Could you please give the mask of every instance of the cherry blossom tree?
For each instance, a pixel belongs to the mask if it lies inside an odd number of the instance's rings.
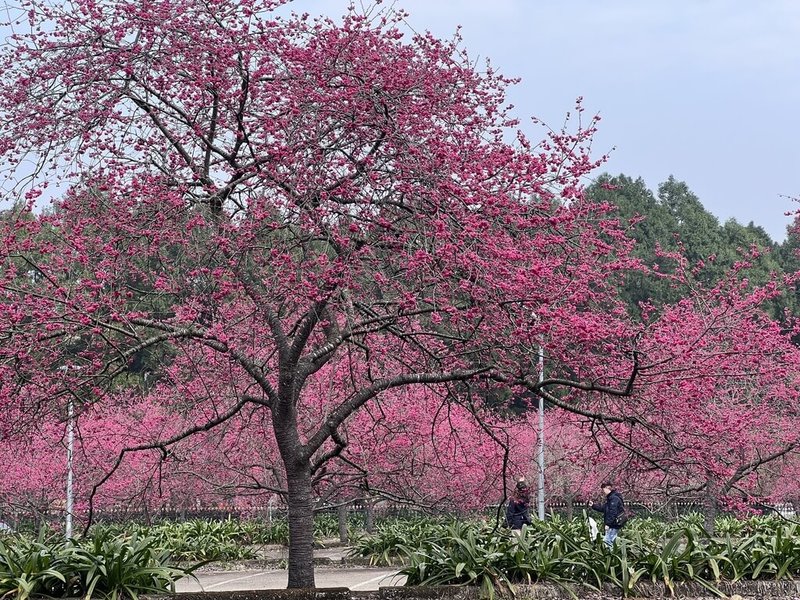
[[[791,342],[792,333],[770,319],[762,308],[793,283],[794,275],[785,282],[774,281],[756,288],[738,274],[748,267],[744,261],[711,289],[683,289],[683,300],[666,307],[644,306],[643,334],[639,344],[643,365],[637,393],[623,401],[608,397],[584,404],[587,414],[562,417],[557,444],[564,448],[583,449],[585,463],[592,465],[585,478],[590,493],[600,480],[612,478],[634,492],[639,499],[658,502],[675,498],[693,501],[704,508],[707,527],[711,530],[720,505],[742,510],[760,503],[787,499],[798,493],[788,474],[800,455],[800,413],[798,407],[800,350]],[[617,420],[609,416],[616,414],[628,417]],[[775,479],[784,482],[776,490]]]
[[[650,405],[619,402],[647,383],[670,379],[668,361],[686,357],[681,373],[709,366],[692,360],[706,337],[669,329],[672,315],[644,336],[615,294],[622,274],[636,267],[623,225],[607,217],[609,207],[583,198],[581,183],[597,164],[588,151],[596,120],[574,120],[537,143],[526,138],[503,98],[509,79],[471,62],[456,37],[452,42],[402,31],[402,13],[351,10],[340,21],[276,15],[277,0],[77,1],[67,4],[22,3],[15,35],[0,57],[0,154],[8,166],[6,190],[20,205],[3,221],[0,287],[0,402],[5,436],[38,423],[62,419],[69,403],[81,414],[132,411],[141,402],[162,407],[164,417],[148,425],[149,436],[131,436],[88,496],[95,499],[136,451],[167,457],[174,445],[226,426],[263,466],[274,450],[281,460],[271,484],[285,492],[289,506],[289,587],[313,587],[313,485],[352,443],[347,432],[362,412],[403,401],[405,414],[375,420],[373,451],[379,444],[380,428],[397,428],[415,416],[440,437],[439,451],[462,443],[427,412],[437,405],[459,419],[482,414],[480,399],[521,387],[608,427],[647,427]],[[391,463],[376,463],[365,445],[348,453],[386,471],[407,469],[411,456],[394,455]],[[539,383],[535,350],[546,343],[549,377]],[[714,359],[732,352],[754,357],[748,345],[725,348],[721,338]],[[252,442],[268,431],[272,438],[264,449]],[[709,379],[727,369],[719,366],[707,371]]]
[[[610,383],[631,374],[623,310],[610,299],[611,277],[625,266],[623,234],[580,196],[580,178],[594,166],[586,146],[595,125],[553,135],[536,146],[519,133],[502,100],[507,81],[490,68],[478,72],[457,44],[420,34],[406,41],[390,14],[347,14],[341,22],[271,16],[272,2],[160,2],[25,6],[32,33],[18,36],[3,56],[2,155],[11,165],[36,164],[24,190],[29,208],[48,186],[59,186],[57,209],[31,219],[26,209],[4,229],[2,405],[24,420],[59,412],[70,397],[81,406],[107,401],[138,355],[166,345],[160,382],[148,390],[173,409],[193,411],[194,425],[159,442],[163,446],[214,427],[254,405],[267,412],[283,464],[290,507],[289,587],[313,585],[311,518],[313,474],[344,444],[340,431],[348,417],[385,391],[404,386],[434,386],[492,378],[510,382],[530,375],[529,348],[541,335],[564,339],[558,350],[567,364],[580,357],[582,378],[599,369]],[[300,420],[306,390],[327,364],[337,375],[327,406],[308,422]],[[592,360],[592,349],[605,342],[603,360]]]

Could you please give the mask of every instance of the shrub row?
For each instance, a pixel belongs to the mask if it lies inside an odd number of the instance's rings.
[[[55,535],[46,536],[42,532],[36,540],[20,535],[0,535],[0,598],[11,597],[23,600],[32,597],[46,596],[54,598],[72,597],[93,598],[136,598],[142,594],[173,592],[175,580],[190,574],[200,565],[213,561],[229,561],[255,558],[258,544],[288,544],[288,525],[286,519],[276,519],[269,523],[252,521],[194,519],[186,522],[166,522],[151,526],[132,524],[99,525],[93,528],[87,538],[68,541]],[[324,514],[315,517],[315,534],[322,539],[338,535],[338,521],[335,515]],[[177,567],[175,563],[200,561],[190,568]]]
[[[139,524],[120,524],[96,526],[93,531],[107,532],[112,535],[125,536],[135,535],[148,537],[154,540],[157,547],[170,551],[175,559],[181,561],[233,561],[257,558],[257,546],[269,544],[288,545],[289,539],[288,523],[285,518],[277,518],[269,522],[263,521],[242,521],[234,519],[216,520],[194,519],[182,522],[166,522],[148,526]],[[318,541],[338,537],[339,533],[337,515],[323,513],[315,517],[315,536]],[[358,525],[354,519],[348,523],[350,535],[354,534]]]
[[[491,597],[499,590],[508,590],[512,583],[552,582],[561,585],[582,584],[598,591],[609,585],[616,586],[624,596],[633,593],[640,582],[661,583],[674,594],[676,582],[693,582],[701,585],[713,594],[722,595],[718,588],[721,583],[761,579],[781,580],[800,576],[800,524],[775,518],[763,517],[745,520],[725,519],[717,523],[718,535],[711,535],[702,526],[702,517],[692,515],[671,524],[649,519],[634,519],[618,539],[613,549],[609,550],[598,536],[592,540],[585,515],[583,519],[566,520],[558,517],[526,527],[521,536],[478,522],[452,522],[419,521],[386,523],[372,536],[363,537],[354,543],[353,554],[370,557],[375,563],[388,562],[399,556],[406,565],[403,570],[409,585],[478,585],[484,596]]]
[[[94,598],[131,598],[135,600],[141,594],[174,592],[174,582],[194,570],[172,566],[170,553],[159,548],[154,539],[134,536],[127,538],[114,536],[109,533],[99,533],[83,541],[62,540],[41,538],[34,540],[15,535],[0,537],[0,596],[23,600],[40,595],[55,598],[71,597]]]

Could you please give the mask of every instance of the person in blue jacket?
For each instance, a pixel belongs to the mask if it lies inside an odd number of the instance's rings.
[[[616,490],[611,482],[602,482],[601,488],[605,496],[605,501],[601,504],[588,502],[589,506],[594,510],[603,514],[603,520],[605,527],[605,533],[604,542],[609,548],[612,547],[621,527],[619,520],[620,516],[624,513],[624,502],[621,494]]]
[[[506,525],[512,529],[518,531],[522,529],[523,525],[531,525],[529,510],[530,498],[528,485],[524,478],[518,481],[514,491],[509,498],[506,510]]]

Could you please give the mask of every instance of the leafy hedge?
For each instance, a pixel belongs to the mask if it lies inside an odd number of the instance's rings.
[[[120,537],[145,536],[153,540],[156,547],[169,551],[176,561],[191,561],[240,560],[256,558],[256,552],[252,544],[264,543],[280,533],[271,528],[262,528],[250,527],[249,523],[230,520],[214,521],[197,519],[180,523],[171,522],[150,526],[136,524],[97,526],[92,531]]]
[[[45,596],[53,598],[73,597],[92,598],[135,598],[144,593],[163,593],[174,591],[174,581],[190,574],[201,564],[218,560],[228,561],[255,558],[257,554],[255,546],[276,543],[288,544],[288,522],[284,519],[275,519],[270,523],[251,521],[194,519],[186,522],[167,522],[151,526],[135,524],[117,525],[100,525],[93,528],[90,536],[81,540],[65,540],[55,535],[45,536],[43,532],[36,540],[20,535],[0,535],[0,598],[26,599]],[[315,520],[315,534],[320,538],[338,536],[338,521],[336,515],[320,515]],[[188,568],[177,567],[174,563],[200,561],[198,565]]]
[[[24,600],[30,597],[45,596],[56,598],[70,597],[95,598],[131,598],[135,600],[140,594],[174,592],[174,582],[193,571],[170,565],[170,553],[159,548],[155,540],[133,536],[129,538],[117,537],[107,533],[100,533],[81,542],[42,538],[33,540],[18,536],[0,537],[0,596]]]
[[[284,517],[268,521],[241,521],[233,519],[219,520],[194,519],[182,522],[166,522],[149,526],[131,523],[123,525],[97,525],[92,531],[107,532],[112,535],[127,536],[133,535],[144,536],[154,539],[157,547],[170,551],[175,559],[181,561],[231,561],[253,559],[258,557],[257,546],[269,544],[288,545],[289,539],[288,522]],[[315,517],[315,536],[319,541],[340,536],[337,515],[324,513]],[[354,519],[348,523],[348,530],[354,533],[358,523]]]
[[[724,595],[717,589],[720,583],[751,579],[783,580],[800,576],[800,524],[776,518],[760,517],[742,521],[727,517],[717,523],[718,535],[712,536],[702,528],[702,518],[689,516],[674,523],[665,523],[650,519],[633,519],[610,551],[600,538],[591,539],[586,519],[567,520],[555,517],[543,523],[536,522],[518,537],[503,529],[495,529],[485,523],[467,522],[419,521],[387,523],[375,535],[361,538],[354,545],[353,554],[370,557],[375,562],[389,562],[398,556],[407,565],[401,570],[407,577],[408,585],[478,585],[485,597],[493,597],[497,590],[508,590],[512,583],[552,582],[561,585],[582,584],[599,591],[608,584],[617,587],[623,595],[632,594],[639,582],[661,583],[674,594],[676,582],[696,582],[716,595]]]
[[[714,537],[702,528],[702,516],[690,515],[670,524],[652,519],[633,519],[610,551],[599,537],[591,539],[585,518],[568,520],[556,516],[545,522],[536,522],[517,536],[486,523],[424,518],[397,519],[381,522],[375,535],[358,537],[353,543],[352,554],[366,556],[376,565],[402,560],[408,585],[477,585],[488,598],[516,583],[553,582],[560,585],[579,584],[598,590],[610,585],[618,588],[624,596],[634,593],[639,582],[660,583],[674,593],[677,582],[696,582],[718,596],[720,583],[748,580],[784,580],[800,577],[800,524],[775,517],[760,517],[744,520],[724,517],[716,521]],[[176,580],[194,571],[173,566],[172,561],[233,560],[252,557],[257,544],[283,542],[289,537],[285,519],[269,523],[195,520],[147,527],[135,525],[97,527],[86,540],[28,539],[18,536],[0,537],[0,596],[24,599],[34,596],[104,598],[135,598],[142,593],[171,592]],[[315,522],[318,537],[331,537],[339,531],[335,516],[326,515]]]

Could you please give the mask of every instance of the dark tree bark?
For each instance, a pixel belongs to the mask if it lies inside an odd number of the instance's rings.
[[[344,544],[349,543],[348,528],[348,505],[344,504],[337,507],[337,512],[340,541]]]

